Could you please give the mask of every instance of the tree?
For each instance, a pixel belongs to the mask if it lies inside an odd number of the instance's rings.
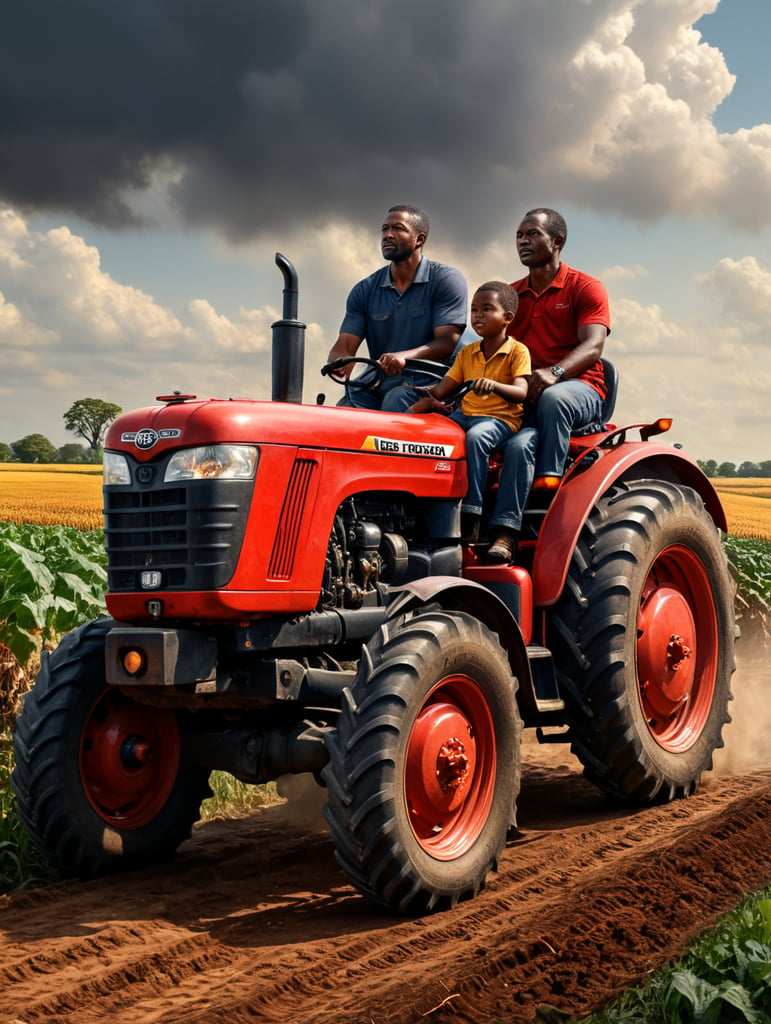
[[[119,406],[99,399],[85,398],[76,401],[64,415],[66,429],[83,438],[87,442],[90,449],[94,452],[100,448],[106,430],[110,422],[123,411]]]
[[[54,460],[56,453],[56,448],[45,436],[39,433],[29,435],[18,441],[12,443],[11,448],[15,459],[20,462],[27,463],[50,463]]]
[[[4,442],[0,442],[0,462],[4,463],[10,461],[12,455],[10,446]]]
[[[84,463],[89,462],[89,453],[82,445],[75,443],[67,443],[59,448],[56,453],[55,460],[58,463],[71,464]]]
[[[730,462],[722,462],[717,469],[717,476],[723,478],[727,477],[731,478],[736,476],[736,467],[734,463]]]
[[[744,461],[737,467],[737,476],[745,478],[751,478],[760,476],[760,472],[757,464],[749,461]]]
[[[716,460],[712,459],[705,461],[697,460],[697,463],[708,478],[715,478],[718,474],[718,468]]]

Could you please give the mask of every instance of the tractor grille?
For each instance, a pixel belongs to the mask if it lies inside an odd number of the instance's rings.
[[[108,586],[111,593],[164,590],[209,590],[224,586],[232,578],[241,548],[254,482],[231,480],[197,480],[185,485],[142,487],[138,485],[104,487],[105,543],[108,559]],[[142,585],[142,572],[159,573],[150,587]]]
[[[297,459],[294,464],[287,489],[268,570],[268,578],[287,581],[292,575],[297,548],[300,527],[308,491],[313,474],[318,464],[315,460]]]

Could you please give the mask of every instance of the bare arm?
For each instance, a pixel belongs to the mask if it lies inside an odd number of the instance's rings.
[[[443,325],[434,329],[433,339],[424,344],[408,350],[383,354],[378,361],[389,376],[397,375],[403,372],[406,359],[422,359],[434,361],[443,361],[453,352],[461,336],[463,328],[457,325]]]
[[[341,333],[331,349],[328,356],[328,362],[341,358],[349,356],[355,356],[361,344],[363,339],[352,334],[346,333]],[[353,369],[353,365],[349,365],[340,369],[337,376],[344,377],[348,377]]]
[[[458,382],[449,376],[445,376],[437,384],[420,390],[425,394],[409,408],[408,412],[426,412],[437,411],[445,413],[448,411],[442,400],[452,394],[459,386]]]
[[[589,324],[579,327],[577,332],[578,342],[572,350],[560,360],[560,365],[565,370],[563,380],[577,377],[596,362],[601,357],[608,329],[602,324]],[[541,368],[532,371],[528,395],[531,400],[536,400],[545,389],[557,383],[558,378],[553,375],[550,368]]]
[[[529,377],[521,376],[515,378],[512,384],[505,384],[490,378],[480,378],[476,380],[473,390],[478,394],[494,394],[511,403],[523,402],[528,396]]]

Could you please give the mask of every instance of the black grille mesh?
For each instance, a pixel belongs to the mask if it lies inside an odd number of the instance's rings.
[[[254,481],[216,480],[195,480],[184,486],[108,486],[104,488],[105,514],[105,541],[108,558],[108,585],[111,592],[142,592],[141,573],[149,569],[160,573],[160,585],[153,590],[209,590],[224,586],[232,578],[239,556],[254,485]]]

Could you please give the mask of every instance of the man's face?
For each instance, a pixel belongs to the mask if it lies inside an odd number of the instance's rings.
[[[555,240],[550,236],[545,226],[545,219],[543,214],[537,214],[522,221],[516,233],[516,242],[519,256],[521,263],[531,269],[547,265],[553,258],[559,237]]]
[[[383,257],[387,260],[398,263],[407,260],[425,242],[425,234],[416,230],[413,224],[412,217],[408,212],[396,210],[388,214],[381,228],[381,249]]]

